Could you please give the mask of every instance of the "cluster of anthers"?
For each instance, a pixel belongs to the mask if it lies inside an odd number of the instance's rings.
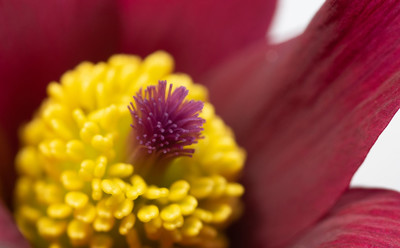
[[[235,142],[232,132],[214,112],[212,106],[207,101],[207,93],[205,87],[193,83],[187,75],[173,73],[173,58],[164,52],[157,52],[142,60],[137,56],[119,55],[112,56],[107,63],[94,64],[85,62],[63,75],[60,83],[53,82],[48,85],[48,96],[33,119],[21,131],[22,147],[16,158],[16,164],[19,175],[15,196],[15,218],[20,229],[34,247],[184,247],[224,247],[228,244],[223,232],[227,225],[241,213],[240,197],[243,193],[243,187],[235,182],[244,163],[245,153]]]

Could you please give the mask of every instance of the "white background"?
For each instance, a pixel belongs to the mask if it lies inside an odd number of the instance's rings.
[[[353,178],[351,186],[376,187],[400,190],[400,115],[398,112],[387,128],[381,135],[376,143],[372,148],[366,159]],[[269,35],[270,39],[276,43],[284,41],[297,35],[302,32],[323,3],[323,0],[279,0],[278,7]]]

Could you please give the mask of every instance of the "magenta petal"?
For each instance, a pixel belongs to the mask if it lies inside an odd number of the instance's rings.
[[[0,247],[15,248],[22,248],[29,247],[29,246],[27,242],[18,230],[15,224],[12,219],[11,215],[1,202],[0,203]]]
[[[200,74],[211,68],[233,53],[256,40],[265,37],[277,0],[254,0],[250,2],[239,0],[226,1],[222,0],[174,0],[170,1],[160,0],[120,0],[122,32],[122,51],[135,54],[146,55],[157,49],[163,49],[173,54],[176,60],[178,71],[183,71],[190,74],[197,80]]]
[[[246,191],[247,210],[241,225],[249,234],[246,243],[259,247],[283,245],[328,211],[348,185],[353,174],[362,162],[372,145],[400,106],[400,40],[398,36],[400,29],[400,1],[361,1],[333,0],[327,1],[304,34],[295,40],[276,47],[259,46],[243,54],[210,78],[212,99],[216,104],[217,110],[237,132],[239,140],[247,149],[249,154],[243,180],[247,187]]]
[[[382,247],[400,248],[400,194],[392,191],[359,189],[351,189],[342,196],[331,212],[303,235],[292,247],[302,247],[313,248],[322,247],[326,248],[331,247],[350,247],[354,248],[363,247]]]
[[[105,59],[116,50],[118,43],[118,25],[117,6],[113,0],[91,0],[87,1],[75,0],[61,1],[45,0],[37,1],[23,0],[21,1],[1,1],[0,7],[0,125],[8,136],[8,142],[14,152],[16,147],[16,130],[22,122],[30,118],[44,96],[46,85],[52,80],[58,80],[60,75],[68,69],[72,69],[75,65],[83,60],[96,60]],[[3,163],[0,169],[1,180],[6,180],[4,186],[9,188],[13,177],[10,171],[13,165]]]

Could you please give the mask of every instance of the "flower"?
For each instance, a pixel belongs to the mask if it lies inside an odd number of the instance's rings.
[[[217,110],[234,129],[241,144],[247,148],[248,162],[245,168],[243,181],[246,186],[246,210],[241,222],[232,232],[240,234],[231,236],[238,247],[282,247],[286,245],[296,247],[367,247],[399,247],[399,194],[393,191],[358,189],[348,189],[349,180],[376,139],[400,105],[398,76],[400,41],[396,35],[399,28],[400,5],[395,1],[362,1],[328,0],[304,33],[296,39],[279,45],[269,46],[262,42],[238,54],[226,64],[201,78],[210,88],[211,98]],[[8,97],[2,97],[1,110],[2,124],[8,136],[28,104],[21,107],[30,91],[17,102],[13,99],[22,94],[21,89],[13,91],[9,88],[3,91]],[[81,24],[79,30],[71,29],[64,23],[65,30],[82,35],[88,33],[99,40],[101,30],[112,25],[112,19],[102,17],[99,26],[80,23],[82,19],[74,19]],[[33,65],[19,67],[43,78],[46,73],[36,68],[52,68],[35,63],[39,55],[33,49],[30,59],[22,62]],[[28,74],[17,74],[11,65],[21,61],[11,56],[7,67],[2,63],[1,68],[9,68],[10,74],[1,73],[3,79],[14,78],[18,82],[43,79],[17,80]],[[93,45],[87,51],[84,39],[69,43],[72,51],[84,51],[78,55],[92,54],[101,57]],[[169,23],[182,24],[161,7],[156,17],[161,19],[166,35],[170,34],[167,29]],[[187,57],[192,53],[183,53],[181,63],[179,54],[171,51],[182,68],[197,57]],[[129,15],[130,8],[124,10],[124,22],[147,13],[142,9],[135,11],[136,15]],[[175,44],[185,33],[179,33],[163,46]],[[61,67],[79,62],[71,61],[53,65],[60,74]],[[59,47],[55,46],[53,51],[60,53],[64,40],[53,39]],[[158,49],[152,39],[142,39],[152,49]],[[58,58],[50,55],[45,64],[50,65]],[[210,63],[211,59],[199,66],[201,73]],[[45,49],[46,43],[39,42],[33,47]],[[0,37],[8,38],[18,37],[19,33],[5,37],[2,30]],[[111,50],[116,43],[103,41]],[[33,37],[46,38],[46,31]],[[131,38],[124,41],[132,44],[137,40]],[[25,41],[16,38],[22,48]],[[11,31],[21,29],[21,22]],[[58,29],[57,25],[50,23],[48,27]],[[142,28],[140,34],[146,33],[150,29]],[[6,113],[10,122],[3,122]],[[2,5],[3,9],[10,9],[10,5]],[[86,20],[96,19],[94,14]],[[56,12],[48,14],[58,16]],[[31,15],[22,15],[29,19]],[[219,40],[212,36],[212,41]],[[81,12],[78,17],[86,14]],[[39,22],[44,19],[34,19]],[[205,54],[203,49],[199,54]]]

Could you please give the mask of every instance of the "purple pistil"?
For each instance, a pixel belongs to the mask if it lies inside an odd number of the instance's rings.
[[[188,90],[182,86],[173,90],[170,83],[167,93],[167,81],[159,81],[158,86],[149,86],[145,89],[143,97],[142,88],[134,97],[134,105],[131,101],[129,108],[134,123],[130,125],[134,128],[135,143],[139,149],[142,149],[149,154],[154,154],[160,157],[190,156],[194,153],[194,149],[184,148],[187,146],[196,143],[198,139],[202,138],[201,133],[205,120],[199,117],[204,105],[202,101],[184,100],[188,94]]]

